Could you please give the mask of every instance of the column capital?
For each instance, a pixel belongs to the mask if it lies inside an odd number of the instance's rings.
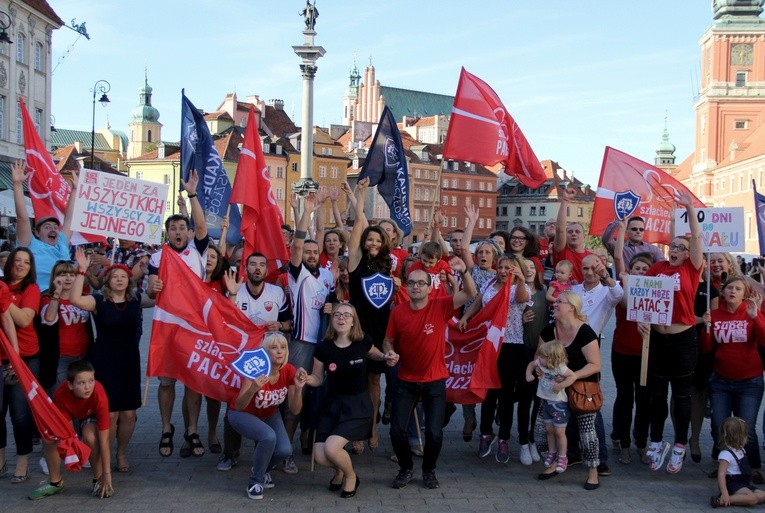
[[[300,67],[302,74],[303,78],[314,79],[318,68],[316,65],[310,64],[301,64]]]

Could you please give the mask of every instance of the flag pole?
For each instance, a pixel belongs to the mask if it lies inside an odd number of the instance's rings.
[[[711,303],[711,266],[710,264],[711,252],[707,252],[706,279],[706,311],[710,311]],[[706,333],[709,334],[710,332],[711,324],[706,322]]]

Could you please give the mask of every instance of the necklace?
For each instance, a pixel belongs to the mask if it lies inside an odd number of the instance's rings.
[[[113,301],[113,300],[109,300],[113,303],[115,309],[118,311],[125,311],[127,307],[127,302],[125,301],[118,303]]]

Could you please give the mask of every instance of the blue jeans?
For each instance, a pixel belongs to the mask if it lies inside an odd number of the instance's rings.
[[[262,419],[250,413],[233,410],[228,410],[228,418],[231,426],[244,437],[255,441],[255,447],[253,455],[250,482],[264,484],[264,475],[272,465],[288,457],[292,452],[292,446],[286,432],[282,418],[278,411],[266,419]]]
[[[748,441],[745,447],[748,460],[752,469],[761,469],[761,460],[756,429],[756,422],[765,387],[762,375],[747,380],[729,380],[721,377],[717,373],[713,373],[709,385],[712,412],[711,425],[716,447],[719,436],[719,427],[725,419],[732,415],[739,417],[747,423],[748,431]]]
[[[20,383],[13,385],[3,385],[2,414],[2,422],[0,422],[0,449],[7,447],[7,430],[5,418],[9,410],[14,433],[14,438],[17,450],[17,455],[22,456],[31,453],[33,449],[33,437],[35,430],[35,423],[25,394]],[[33,375],[37,377],[39,373],[39,359],[35,357],[29,358],[24,357],[24,361]]]
[[[409,445],[408,428],[411,416],[417,402],[421,400],[425,415],[425,442],[422,468],[423,472],[433,471],[436,467],[436,463],[441,451],[443,440],[443,429],[446,407],[446,397],[445,380],[440,380],[421,383],[398,380],[394,391],[391,414],[391,427],[390,434],[393,448],[398,460],[399,465],[401,470],[411,470],[413,466],[412,452]]]

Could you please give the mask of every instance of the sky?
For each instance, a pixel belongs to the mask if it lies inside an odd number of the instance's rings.
[[[699,90],[700,49],[697,43],[712,23],[711,0],[578,1],[560,0],[409,1],[317,0],[316,43],[327,51],[319,61],[314,88],[314,125],[342,124],[342,102],[355,58],[361,73],[371,60],[381,85],[454,95],[462,66],[493,87],[526,136],[539,159],[551,159],[582,181],[596,187],[605,147],[610,146],[652,163],[666,122],[679,164],[693,151],[695,123],[694,96]],[[89,41],[64,26],[53,34],[53,113],[56,127],[90,131],[94,83],[102,78],[111,84],[108,107],[96,106],[96,127],[104,126],[107,118],[112,128],[126,132],[147,70],[155,107],[159,110],[163,141],[179,141],[181,88],[198,108],[215,112],[227,93],[235,91],[240,98],[254,93],[264,99],[282,99],[297,125],[301,125],[302,76],[292,46],[302,44],[304,0],[187,0],[133,1],[47,0],[63,21],[86,22]]]

